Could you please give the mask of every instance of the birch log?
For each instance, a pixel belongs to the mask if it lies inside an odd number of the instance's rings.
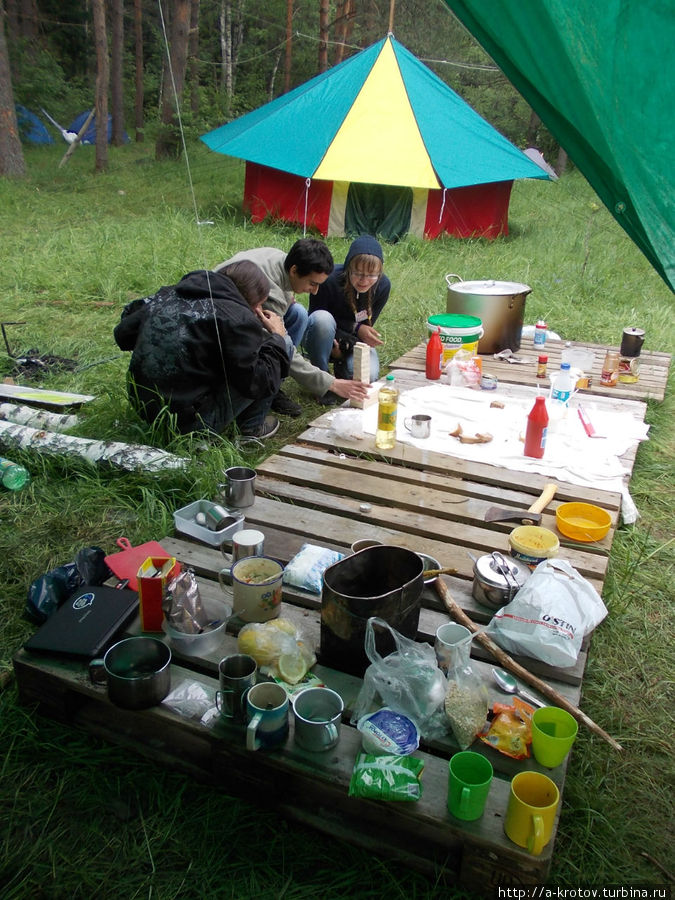
[[[621,751],[622,746],[583,712],[552,687],[531,673],[517,662],[501,648],[470,619],[459,606],[452,596],[447,586],[441,579],[437,578],[434,584],[439,595],[451,616],[459,623],[463,625],[476,635],[475,640],[482,644],[500,663],[503,667],[533,687],[542,694],[554,705],[565,709],[580,723],[601,737],[615,749]]]
[[[23,425],[0,421],[0,443],[22,449],[32,449],[52,455],[62,455],[72,457],[78,457],[93,463],[105,462],[113,466],[130,471],[140,470],[152,472],[185,468],[188,460],[169,453],[160,449],[141,445],[110,441],[100,441],[60,434]]]
[[[75,427],[79,421],[77,416],[65,414],[55,413],[31,407],[9,403],[0,403],[0,420],[22,425],[26,425],[37,428],[44,428],[56,432],[63,432]]]

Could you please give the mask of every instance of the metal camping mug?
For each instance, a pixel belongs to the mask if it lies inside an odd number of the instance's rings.
[[[243,558],[253,556],[264,556],[264,535],[261,531],[253,529],[244,529],[233,535],[232,542],[232,564]]]
[[[223,658],[219,663],[219,676],[220,690],[216,692],[216,705],[221,715],[237,723],[242,724],[246,722],[246,698],[249,690],[256,683],[257,665],[254,658],[246,654],[236,654]]]
[[[424,439],[430,437],[431,420],[431,416],[424,414],[416,414],[404,420],[404,425],[413,438]]]
[[[255,498],[255,489],[256,471],[250,468],[238,466],[226,469],[224,473],[225,481],[219,488],[227,506],[231,508],[245,508],[253,505]]]
[[[299,746],[309,751],[320,752],[330,749],[338,743],[341,716],[344,709],[344,703],[339,694],[329,688],[321,687],[309,687],[292,696],[292,703],[295,725],[295,740]]]

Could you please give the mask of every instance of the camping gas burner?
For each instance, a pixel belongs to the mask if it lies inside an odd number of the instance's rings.
[[[39,354],[36,348],[32,348],[24,357],[14,357],[13,376],[20,375],[27,379],[39,377],[51,371],[74,371],[78,364],[73,360],[49,354]]]

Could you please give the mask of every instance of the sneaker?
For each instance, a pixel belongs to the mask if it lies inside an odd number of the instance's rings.
[[[303,410],[301,405],[294,401],[280,389],[272,402],[271,409],[278,414],[293,417],[298,417],[302,414]]]
[[[247,438],[255,438],[261,440],[269,438],[276,434],[279,430],[280,424],[279,420],[274,416],[268,415],[260,425],[252,427],[248,427],[244,426],[241,430],[241,436]]]
[[[316,400],[317,403],[322,406],[335,406],[344,403],[344,399],[340,397],[336,394],[330,390]]]

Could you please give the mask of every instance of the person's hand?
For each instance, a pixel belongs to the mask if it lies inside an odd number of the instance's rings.
[[[263,326],[268,332],[284,337],[286,334],[286,330],[282,318],[276,314],[259,306],[255,311]]]
[[[345,399],[363,400],[367,397],[369,385],[363,383],[359,381],[342,379],[335,379],[330,389],[335,394]]]
[[[333,340],[333,344],[330,355],[331,359],[342,359],[343,355],[340,349],[339,343],[337,340]]]
[[[373,326],[366,324],[362,324],[357,331],[357,340],[365,343],[371,347],[375,347],[383,345],[383,341],[381,338],[380,334]]]

